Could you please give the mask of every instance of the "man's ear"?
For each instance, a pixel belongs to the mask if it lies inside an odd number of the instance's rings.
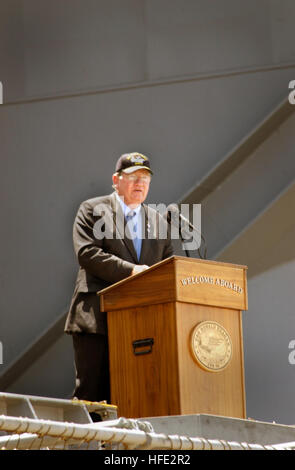
[[[113,187],[117,187],[118,181],[119,176],[118,173],[114,173],[112,176]]]

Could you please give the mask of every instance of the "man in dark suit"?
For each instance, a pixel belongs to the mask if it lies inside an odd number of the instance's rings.
[[[80,266],[74,292],[64,331],[72,335],[75,355],[76,381],[74,396],[80,399],[92,401],[110,400],[107,325],[106,313],[99,310],[99,298],[96,293],[102,289],[131,275],[137,274],[152,265],[172,255],[173,251],[169,237],[159,237],[155,221],[159,221],[160,215],[143,203],[148,193],[152,172],[148,157],[138,153],[122,154],[118,161],[112,178],[115,191],[111,195],[93,198],[82,203],[76,217],[73,230],[74,249]]]

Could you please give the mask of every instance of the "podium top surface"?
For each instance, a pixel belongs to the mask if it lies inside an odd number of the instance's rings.
[[[124,279],[96,293],[100,296],[101,310],[106,311],[117,310],[132,307],[170,302],[184,302],[244,310],[248,309],[247,284],[247,266],[208,260],[204,260],[179,256],[172,256],[154,265],[142,272]]]

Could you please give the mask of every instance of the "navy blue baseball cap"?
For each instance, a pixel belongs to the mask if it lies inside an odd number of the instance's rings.
[[[128,153],[121,155],[117,162],[115,172],[133,173],[135,171],[143,169],[148,170],[152,175],[153,173],[150,167],[150,163],[148,157],[142,154],[137,152]]]

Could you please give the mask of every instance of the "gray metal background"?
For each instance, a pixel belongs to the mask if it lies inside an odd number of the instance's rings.
[[[0,268],[0,340],[3,345],[3,363],[0,367],[0,390],[65,398],[71,394],[74,376],[71,339],[59,334],[45,345],[44,338],[68,308],[77,268],[72,247],[72,224],[79,203],[84,199],[111,191],[111,177],[116,159],[123,152],[136,150],[150,155],[155,173],[148,202],[202,202],[202,228],[207,240],[210,258],[248,264],[249,268],[249,311],[244,314],[244,336],[247,406],[248,416],[294,425],[293,392],[295,388],[294,367],[288,361],[289,343],[295,336],[294,307],[294,115],[285,115],[289,81],[295,78],[294,1],[285,0],[105,0],[2,0],[0,4],[0,77],[4,90],[4,104],[0,106],[1,249]],[[201,184],[208,188],[210,177],[216,170],[221,175],[204,198],[196,197]],[[255,144],[244,158],[243,145],[256,136]],[[273,115],[276,123],[267,131],[268,124]],[[237,165],[232,164],[233,151]],[[227,171],[219,170],[222,163]]]

